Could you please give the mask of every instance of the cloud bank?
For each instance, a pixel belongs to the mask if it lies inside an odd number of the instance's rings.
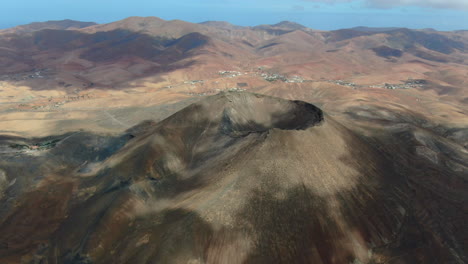
[[[413,6],[433,8],[450,9],[459,9],[468,10],[468,0],[363,0],[367,5],[374,8],[389,8],[401,6]],[[357,2],[357,0],[304,0],[311,2],[318,2],[330,4],[339,3],[344,3]]]

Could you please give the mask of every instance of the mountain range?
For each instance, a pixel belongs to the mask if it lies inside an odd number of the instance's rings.
[[[284,21],[274,25],[263,25],[252,27],[235,26],[225,22],[207,22],[195,24],[177,20],[167,21],[154,17],[132,17],[116,22],[99,25],[91,23],[66,20],[31,24],[0,31],[0,56],[2,73],[14,73],[46,68],[67,79],[75,85],[85,86],[91,83],[105,87],[126,85],[133,80],[170,72],[182,68],[181,74],[197,79],[208,77],[207,68],[229,70],[251,69],[253,65],[259,65],[289,75],[305,75],[317,78],[342,78],[355,79],[357,75],[379,75],[387,73],[390,77],[401,72],[387,72],[388,68],[423,67],[430,71],[436,69],[440,63],[446,64],[466,65],[467,35],[463,32],[442,32],[423,30],[411,30],[403,28],[381,28],[367,29],[363,27],[331,31],[319,31],[310,29],[296,23]],[[413,78],[422,77],[422,73],[415,73]],[[57,84],[48,82],[48,86]],[[101,76],[107,77],[102,81]],[[209,74],[216,74],[216,70]]]

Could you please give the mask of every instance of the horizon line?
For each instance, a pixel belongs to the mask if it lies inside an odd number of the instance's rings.
[[[4,26],[0,25],[0,30],[12,29],[16,27],[29,25],[37,23],[59,22],[66,21],[70,21],[86,23],[94,23],[97,25],[102,25],[109,24],[121,21],[132,18],[154,18],[169,22],[174,21],[183,21],[188,23],[197,24],[201,24],[211,22],[219,22],[231,24],[231,25],[244,28],[252,28],[265,25],[272,26],[282,23],[287,22],[294,23],[309,29],[323,31],[334,31],[339,30],[360,28],[379,29],[390,29],[388,30],[397,29],[422,30],[433,30],[441,32],[448,32],[467,31],[468,29],[439,30],[434,27],[416,28],[396,26],[390,26],[392,25],[374,27],[365,25],[355,26],[346,28],[338,27],[334,29],[328,29],[330,30],[309,27],[302,24],[298,22],[291,20],[282,20],[273,24],[269,24],[265,23],[253,25],[244,26],[236,24],[226,20],[208,20],[197,22],[193,22],[181,19],[164,19],[160,17],[154,16],[129,16],[122,19],[114,20],[109,22],[105,22],[101,23],[93,21],[87,21],[68,18],[60,19],[54,19],[42,21],[34,21],[27,23],[22,23],[16,24],[12,26]]]

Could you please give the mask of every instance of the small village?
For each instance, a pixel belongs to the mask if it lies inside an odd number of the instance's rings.
[[[359,85],[353,82],[339,79],[337,80],[327,80],[323,79],[317,80],[308,80],[301,76],[296,75],[290,76],[277,73],[273,73],[266,71],[264,67],[259,67],[256,71],[244,72],[229,70],[221,70],[216,73],[223,78],[232,78],[253,77],[257,76],[268,82],[298,83],[315,82],[327,82],[333,84],[353,88],[351,89],[364,88],[381,88],[393,90],[398,89],[407,89],[421,87],[427,85],[427,81],[422,79],[414,79],[410,78],[403,83],[397,84],[387,83],[376,85]],[[74,101],[84,100],[93,98],[90,94],[80,94],[79,90],[75,89],[75,95],[71,95],[60,98],[51,98],[31,104],[29,103],[21,103],[17,105],[16,110],[31,110],[48,111],[56,109],[65,104]],[[0,76],[0,80],[14,80],[18,81],[22,80],[46,78],[50,76],[51,72],[49,69],[38,69],[32,72],[20,73]],[[184,92],[186,94],[192,96],[206,96],[225,91],[238,92],[247,90],[250,84],[244,80],[234,84],[235,86],[212,89],[198,92],[194,91]],[[199,85],[203,85],[209,80],[188,80],[177,84],[173,84],[162,87],[164,89],[169,89],[186,85],[194,86]],[[58,82],[63,87],[68,87],[65,82]],[[220,81],[214,81],[216,85]]]
[[[23,81],[33,79],[44,79],[49,78],[52,73],[52,69],[43,68],[41,69],[35,69],[31,71],[11,74],[5,74],[0,76],[0,81]]]
[[[188,95],[195,96],[204,96],[217,94],[217,93],[225,91],[233,92],[237,92],[246,91],[246,89],[236,87],[232,87],[232,88],[221,89],[209,90],[211,91],[197,93],[191,92],[187,93]]]
[[[356,84],[352,82],[348,82],[343,80],[329,80],[328,82],[343,86],[354,87],[358,87],[358,85],[356,85]]]
[[[235,77],[243,75],[241,72],[235,71],[228,71],[224,70],[226,71],[219,71],[218,74],[224,77],[232,78]]]
[[[425,80],[421,79],[411,79],[411,78],[407,80],[402,84],[395,84],[385,83],[382,85],[374,85],[369,87],[374,88],[382,88],[394,90],[397,89],[409,89],[414,88],[423,87],[429,83]]]

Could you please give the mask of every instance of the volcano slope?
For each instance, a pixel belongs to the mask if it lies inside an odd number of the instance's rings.
[[[81,132],[40,139],[5,137],[1,139],[0,182],[0,263],[465,263],[467,230],[462,227],[466,219],[466,183],[461,172],[450,173],[415,156],[404,142],[392,141],[388,148],[382,139],[365,137],[349,130],[313,105],[302,101],[292,101],[256,94],[231,92],[211,96],[180,111],[159,123],[147,122],[132,128],[119,138]],[[456,187],[452,193],[432,189],[430,184],[447,182]]]

